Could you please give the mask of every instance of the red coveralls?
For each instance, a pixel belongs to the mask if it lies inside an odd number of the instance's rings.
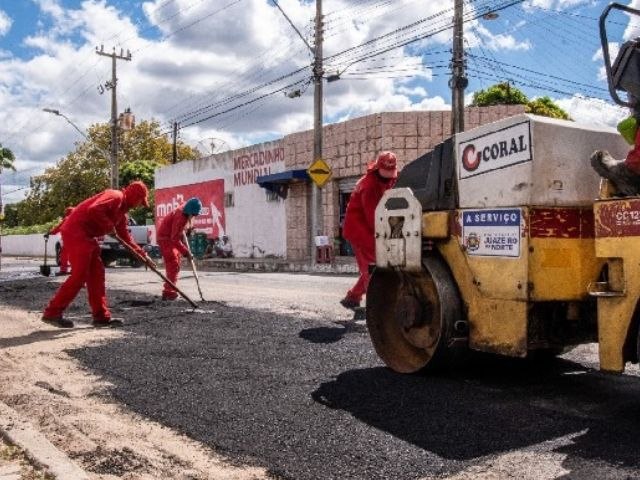
[[[189,221],[189,217],[183,213],[184,203],[162,219],[157,231],[157,240],[165,265],[166,277],[176,285],[180,269],[180,256],[188,256],[189,250],[183,240],[184,231]],[[177,298],[177,293],[175,289],[165,282],[162,295],[166,299],[173,299]]]
[[[69,266],[70,261],[69,260],[68,250],[63,244],[60,251],[59,257],[60,265],[60,273],[67,273]],[[73,207],[68,207],[65,211],[64,217],[59,224],[52,228],[49,232],[49,234],[56,234],[60,233],[62,226],[66,220],[69,214],[73,211]]]
[[[625,161],[626,166],[634,173],[640,175],[640,127],[636,133],[636,134],[634,147],[629,151]]]
[[[370,277],[368,269],[369,264],[375,263],[375,209],[385,191],[395,186],[396,178],[387,179],[380,176],[375,169],[370,167],[367,172],[357,183],[355,189],[351,194],[346,211],[342,234],[345,239],[349,241],[354,251],[360,275],[356,283],[347,293],[346,298],[359,303],[366,292]]]
[[[100,257],[100,247],[96,238],[110,233],[115,229],[118,235],[141,255],[146,256],[145,252],[133,241],[127,229],[126,212],[135,205],[128,200],[123,191],[107,189],[77,205],[60,227],[64,246],[68,253],[72,269],[71,274],[60,287],[43,312],[43,316],[55,318],[60,316],[77,295],[82,286],[86,283],[88,298],[94,320],[99,321],[110,320],[111,316],[106,299],[105,276],[104,266]]]

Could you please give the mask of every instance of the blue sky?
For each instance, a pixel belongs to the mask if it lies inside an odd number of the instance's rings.
[[[17,201],[27,192],[28,179],[67,154],[82,137],[62,119],[42,112],[42,108],[58,108],[82,129],[109,118],[109,98],[98,91],[110,75],[110,61],[94,54],[96,45],[132,51],[132,62],[119,62],[119,108],[131,107],[138,119],[158,119],[166,129],[173,119],[181,123],[181,139],[195,146],[214,138],[233,148],[311,128],[313,88],[309,84],[310,53],[272,2],[265,0],[157,0],[142,2],[130,0],[0,0],[0,143],[16,152],[19,173],[3,175],[3,202]],[[341,73],[341,80],[325,85],[325,122],[339,121],[376,112],[450,108],[449,75],[452,0],[324,0],[326,74]],[[500,81],[508,81],[532,97],[547,95],[559,103],[578,122],[613,126],[626,112],[612,104],[604,81],[597,20],[607,2],[584,0],[526,0],[499,11],[497,20],[485,20],[479,15],[511,3],[506,0],[468,0],[465,4],[465,44],[469,81],[467,95]],[[310,43],[315,3],[307,0],[279,0],[281,6]],[[608,25],[613,52],[618,42],[637,33],[626,15],[613,14]],[[283,94],[299,89],[303,96],[292,99]]]

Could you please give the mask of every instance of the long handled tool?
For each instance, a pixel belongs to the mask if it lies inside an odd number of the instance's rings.
[[[51,273],[51,268],[47,263],[47,252],[48,236],[45,236],[44,260],[44,264],[40,266],[40,271],[41,275],[49,277]]]
[[[141,255],[129,244],[121,238],[115,231],[112,235],[130,252],[159,276],[174,289],[195,309],[199,309],[198,305],[193,301],[181,290],[161,272],[156,268],[155,264],[151,263],[147,258]]]
[[[191,251],[188,239],[186,233],[183,233],[184,242],[186,246],[189,253],[189,259],[192,271],[194,275],[198,290],[201,300],[205,301],[202,291],[193,256],[193,254]]]

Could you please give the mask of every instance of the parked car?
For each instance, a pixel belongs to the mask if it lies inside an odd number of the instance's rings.
[[[97,238],[101,248],[101,258],[105,266],[109,266],[120,259],[127,259],[133,267],[138,267],[143,264],[124,247],[120,244],[116,238],[110,235]],[[136,243],[146,250],[151,247],[150,243],[151,229],[145,225],[138,225],[132,218],[128,217],[128,230],[131,236]],[[55,244],[56,258],[56,263],[60,266],[60,253],[62,246],[61,239]]]

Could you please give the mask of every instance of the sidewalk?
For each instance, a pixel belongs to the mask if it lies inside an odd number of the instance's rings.
[[[327,264],[317,264],[312,268],[308,260],[300,261],[291,261],[281,258],[218,258],[196,259],[196,265],[199,270],[206,271],[235,271],[246,272],[250,271],[261,272],[297,272],[325,274],[358,274],[358,269],[354,257],[335,257],[334,262]],[[32,276],[39,276],[38,266],[43,262],[39,257],[17,257],[3,256],[0,271],[9,279],[28,278]],[[58,271],[56,267],[52,264],[52,272]],[[161,265],[162,259],[153,259]]]
[[[28,422],[21,417],[16,411],[0,401],[0,436],[9,444],[20,448],[31,464],[43,470],[58,480],[90,480],[88,474],[71,461],[66,454],[59,450]],[[13,460],[0,467],[0,480],[20,480],[22,467],[18,460]]]
[[[332,263],[318,264],[312,267],[308,260],[300,261],[291,261],[281,258],[212,258],[196,260],[196,264],[197,268],[203,271],[213,271],[220,270],[231,271],[282,272],[296,272],[313,273],[336,274],[358,274],[358,269],[354,257],[336,257]]]

